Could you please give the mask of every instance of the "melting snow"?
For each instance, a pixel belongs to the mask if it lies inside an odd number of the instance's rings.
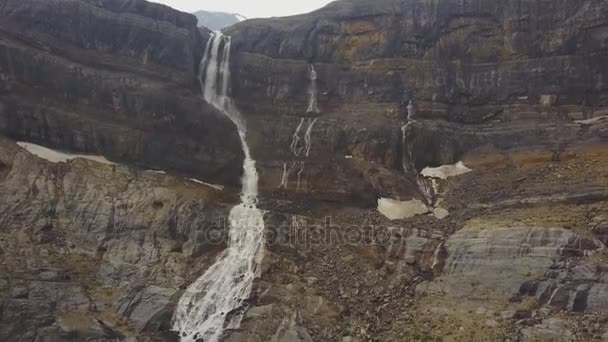
[[[421,173],[424,177],[444,179],[464,174],[473,170],[465,166],[461,161],[453,165],[443,165],[439,167],[434,168],[428,167],[424,168]]]
[[[49,161],[53,163],[64,163],[71,160],[79,158],[86,159],[105,164],[111,165],[115,165],[115,163],[111,162],[104,157],[100,155],[72,154],[58,151],[41,146],[36,144],[24,142],[17,142],[17,145],[25,149],[32,154]]]
[[[220,191],[224,190],[224,186],[220,185],[213,184],[207,183],[197,179],[191,178],[187,179],[191,181],[193,181],[192,182],[210,187]]]
[[[395,220],[408,218],[412,217],[416,215],[420,215],[428,213],[429,211],[426,205],[422,201],[415,199],[408,201],[400,201],[392,199],[386,198],[380,198],[378,201],[378,210],[385,216],[391,220]]]
[[[158,174],[162,175],[166,175],[167,173],[166,171],[160,170],[146,170],[146,172]]]
[[[605,116],[600,116],[588,119],[582,120],[576,120],[574,121],[575,123],[589,125],[601,122],[605,120],[608,121],[608,115],[603,115]]]

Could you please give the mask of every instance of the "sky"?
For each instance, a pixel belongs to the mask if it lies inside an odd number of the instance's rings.
[[[217,11],[240,14],[248,18],[254,18],[278,16],[285,16],[297,14],[306,13],[322,7],[333,0],[152,0],[150,1],[162,3],[185,12],[194,12],[198,10]]]

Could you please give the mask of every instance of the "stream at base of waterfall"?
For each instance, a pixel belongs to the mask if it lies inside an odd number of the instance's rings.
[[[215,342],[219,340],[224,330],[238,328],[245,310],[244,304],[251,294],[254,279],[260,276],[265,247],[263,212],[257,208],[258,184],[258,176],[255,164],[246,141],[246,129],[244,121],[229,96],[230,86],[230,37],[224,35],[220,32],[214,32],[206,46],[204,56],[200,64],[200,81],[204,99],[232,120],[238,128],[244,154],[241,203],[233,208],[229,215],[229,236],[228,247],[218,256],[216,261],[204,274],[188,287],[178,302],[173,319],[173,330],[180,334],[181,341],[187,342],[194,341]]]

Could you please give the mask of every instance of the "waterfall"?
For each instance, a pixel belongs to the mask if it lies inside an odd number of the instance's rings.
[[[290,150],[295,157],[300,157],[304,151],[304,153],[307,158],[309,156],[312,143],[311,137],[312,129],[319,118],[308,118],[307,123],[307,127],[304,133],[303,139],[304,141],[304,145],[301,145],[302,139],[300,136],[304,122],[305,122],[305,118],[301,118],[300,122],[292,136],[292,141],[290,146]]]
[[[258,182],[258,175],[246,141],[246,134],[244,122],[228,94],[230,78],[229,68],[230,50],[230,37],[215,32],[208,43],[200,65],[200,80],[204,99],[232,120],[238,128],[244,154],[241,203],[233,208],[228,216],[230,225],[228,248],[222,252],[214,264],[184,292],[178,303],[173,320],[173,329],[180,334],[181,341],[187,342],[196,341],[201,339],[205,342],[213,342],[218,341],[225,327],[230,328],[239,328],[242,317],[244,301],[248,299],[251,293],[253,281],[262,272],[260,267],[264,252],[264,224],[262,211],[257,208]]]
[[[304,172],[305,168],[305,163],[303,160],[299,165],[300,168],[297,174],[296,192],[300,191],[301,190],[306,191],[306,187],[302,187],[302,173]]]
[[[314,126],[319,118],[309,118],[301,117],[299,123],[295,129],[289,149],[293,156],[300,159],[309,157],[312,144],[311,134]],[[278,188],[288,190],[289,176],[297,169],[297,176],[296,191],[306,191],[306,181],[304,176],[305,166],[305,161],[296,161],[291,162],[291,167],[287,169],[287,163],[284,163],[282,176]],[[308,91],[309,95],[308,105],[306,114],[314,113],[316,114],[320,113],[317,101],[317,74],[314,65],[310,64],[308,69],[310,82]],[[307,122],[307,127],[302,136],[302,131],[305,121]]]
[[[414,117],[415,115],[414,107],[411,100],[410,100],[407,107],[408,114],[406,124],[402,128],[402,145],[405,149],[405,153],[402,159],[402,166],[405,173],[414,177],[420,193],[422,195],[429,210],[432,211],[436,203],[435,193],[433,185],[431,180],[420,175],[416,169],[413,151],[415,136],[414,130],[417,122]]]
[[[299,146],[301,141],[300,136],[300,132],[305,119],[301,117],[301,120],[294,133],[292,137],[292,142],[290,146],[290,151],[297,157],[299,156],[303,148]]]
[[[305,133],[305,138],[304,136],[305,142],[305,153],[306,157],[308,157],[310,152],[311,146],[311,134],[314,124],[317,122],[318,118],[310,119],[309,117],[308,122],[308,127]]]
[[[281,179],[281,184],[280,182],[279,188],[282,188],[286,190],[288,189],[289,179],[289,177],[296,167],[296,165],[294,162],[288,169],[287,167],[287,163],[283,163],[283,171]]]
[[[309,65],[309,75],[310,79],[309,92],[309,100],[308,104],[307,113],[319,113],[320,111],[318,106],[317,97],[317,74],[313,64]]]

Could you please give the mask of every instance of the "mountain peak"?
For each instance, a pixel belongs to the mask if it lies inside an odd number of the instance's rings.
[[[208,28],[212,30],[220,30],[224,28],[245,20],[248,19],[240,14],[232,13],[207,11],[203,10],[199,10],[199,11],[192,13],[197,17],[198,21],[198,27],[203,26]]]

